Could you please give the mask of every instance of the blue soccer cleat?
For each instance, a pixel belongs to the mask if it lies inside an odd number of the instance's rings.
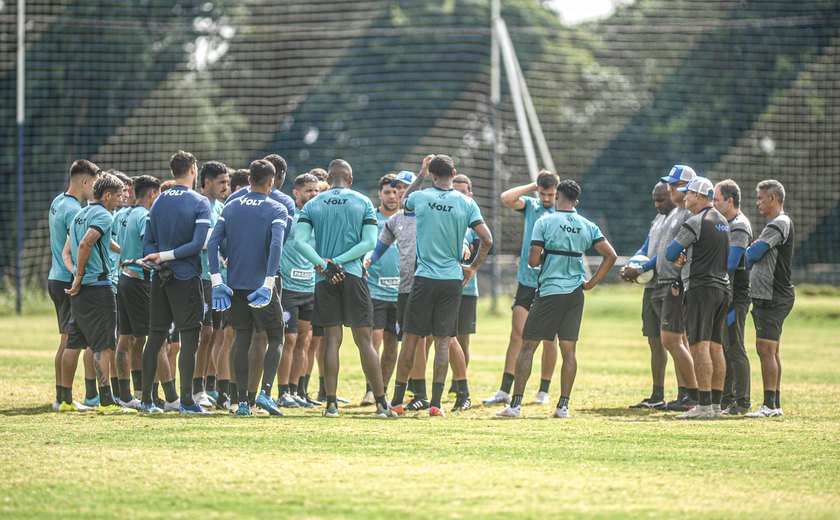
[[[159,408],[155,403],[149,403],[141,402],[139,409],[139,413],[163,413],[163,409]]]
[[[201,414],[207,414],[212,413],[205,410],[202,406],[195,402],[193,404],[189,405],[180,404],[179,412],[182,414],[188,414],[192,415]]]
[[[99,406],[100,402],[100,398],[99,395],[94,396],[96,397],[90,398],[85,398],[83,402],[84,405],[90,407],[95,407]]]
[[[265,391],[261,391],[256,400],[256,405],[266,411],[271,415],[278,416],[284,416],[277,405],[274,401]]]
[[[247,402],[243,402],[238,404],[238,407],[236,413],[237,416],[250,416],[254,414],[251,412],[249,404]]]

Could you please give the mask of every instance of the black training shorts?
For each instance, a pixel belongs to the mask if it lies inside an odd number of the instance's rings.
[[[264,307],[258,308],[251,307],[247,298],[253,291],[242,289],[234,289],[228,315],[228,323],[235,329],[249,329],[254,328],[257,332],[283,328],[283,310],[276,291],[272,291],[270,303]]]
[[[118,316],[118,329],[120,335],[131,335],[137,337],[148,336],[150,315],[150,281],[134,278],[121,273],[118,283],[118,296],[117,300]]]
[[[459,310],[457,333],[459,336],[463,335],[474,334],[476,331],[476,313],[478,296],[472,296],[462,295]]]
[[[457,332],[457,323],[463,282],[459,280],[439,280],[415,276],[406,309],[406,321],[404,331],[424,337],[431,334],[437,337],[442,336],[455,336]]]
[[[511,308],[519,306],[524,308],[529,311],[536,298],[536,288],[527,286],[520,283],[518,283],[513,303]]]
[[[344,325],[350,327],[373,327],[373,309],[367,282],[364,278],[347,273],[344,280],[334,285],[325,279],[315,284],[315,301],[312,324],[324,327]]]
[[[781,336],[784,321],[791,311],[794,304],[794,300],[769,300],[753,299],[752,315],[756,331],[756,338],[774,341],[779,341]]]
[[[652,299],[654,288],[645,288],[644,291],[642,305],[642,331],[644,336],[650,338],[660,338],[660,326],[661,322],[660,311],[660,307],[653,304]]]
[[[376,299],[372,299],[374,318],[373,330],[383,330],[397,335],[397,302],[390,302]]]
[[[106,285],[91,285],[83,286],[78,294],[70,297],[71,307],[71,316],[68,335],[67,349],[82,349],[89,347],[95,352],[116,348],[116,302],[112,284]]]
[[[284,311],[285,333],[298,333],[299,330],[298,321],[311,321],[314,308],[314,293],[300,292],[288,290],[282,292],[281,301],[281,305]]]
[[[60,335],[68,333],[70,324],[71,314],[70,297],[63,291],[71,289],[71,283],[55,280],[48,280],[48,293],[54,304]]]
[[[673,296],[670,282],[657,285],[651,296],[651,303],[658,312],[660,317],[660,330],[680,334],[685,333],[685,318],[683,296],[683,290],[681,286],[678,296]]]
[[[151,293],[150,330],[155,331],[169,331],[173,321],[177,330],[188,330],[202,326],[204,317],[204,308],[205,304],[202,280],[198,277],[194,277],[187,280],[180,280],[173,277],[165,286],[161,285],[160,276],[154,276],[151,281]]]
[[[547,340],[552,341],[556,338],[562,341],[574,341],[578,340],[584,305],[584,295],[582,285],[570,293],[541,296],[534,301],[523,329],[522,339],[531,340]]]
[[[689,345],[693,345],[704,341],[709,341],[723,345],[723,337],[725,333],[726,317],[729,297],[725,288],[707,285],[687,290],[685,297],[685,306],[686,328]]]

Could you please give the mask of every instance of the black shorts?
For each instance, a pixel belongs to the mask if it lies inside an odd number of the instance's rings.
[[[70,297],[64,291],[71,288],[71,283],[55,280],[48,280],[48,293],[54,305],[60,334],[65,334],[69,332],[69,328],[71,316],[71,312]]]
[[[463,282],[459,280],[438,280],[415,276],[406,309],[405,332],[415,334],[423,337],[431,334],[436,337],[443,336],[455,336],[457,332],[457,323]]]
[[[562,341],[577,341],[581,324],[584,302],[584,295],[582,285],[570,293],[550,295],[536,298],[524,326],[522,338],[529,340],[547,340],[552,341],[556,338]]]
[[[241,289],[234,289],[231,299],[231,305],[229,309],[228,322],[235,329],[249,329],[254,328],[257,332],[283,328],[283,310],[277,292],[273,290],[270,303],[263,308],[254,308],[250,307],[247,297],[253,291]]]
[[[159,276],[154,276],[151,281],[150,314],[150,330],[155,331],[168,331],[174,322],[176,328],[180,330],[188,330],[203,326],[205,301],[202,280],[196,277],[185,280],[173,278],[163,287]]]
[[[536,293],[537,289],[535,287],[531,287],[518,283],[513,303],[511,308],[519,306],[524,308],[529,311],[536,298]]]
[[[658,284],[651,296],[651,303],[658,312],[660,317],[660,330],[680,334],[685,333],[684,290],[681,288],[678,296],[674,296],[671,291],[671,283]]]
[[[373,327],[373,308],[366,279],[347,273],[344,280],[334,285],[325,280],[316,283],[315,290],[315,300],[312,323],[323,327],[344,325],[350,327]]]
[[[791,311],[794,304],[794,300],[767,300],[753,299],[752,315],[756,331],[756,338],[774,341],[779,341],[781,336],[784,321]]]
[[[107,285],[83,286],[78,294],[70,297],[71,311],[71,316],[68,335],[67,349],[83,349],[87,347],[96,352],[108,349],[116,349],[116,302],[112,284]]]
[[[644,336],[650,338],[660,338],[660,330],[661,318],[659,313],[661,309],[652,303],[652,296],[655,288],[644,288],[642,307],[642,331]]]
[[[167,332],[167,343],[180,343],[180,332],[176,326],[174,322],[172,322]]]
[[[118,283],[117,307],[118,311],[118,330],[120,335],[131,335],[136,337],[147,336],[149,332],[150,306],[150,282],[143,279],[136,279],[121,273]]]
[[[458,336],[473,334],[476,332],[476,314],[478,297],[462,295],[459,308],[457,332]]]
[[[728,305],[728,295],[726,289],[714,286],[703,286],[695,288],[690,288],[685,295],[685,307],[686,329],[690,346],[704,341],[709,341],[722,345],[725,332],[726,320]]]
[[[406,314],[406,310],[410,293],[398,293],[397,310],[397,334],[398,340],[402,340],[403,331],[405,323]]]
[[[313,337],[324,337],[325,335],[324,329],[323,326],[320,326],[312,325],[312,333]]]
[[[397,335],[397,302],[390,302],[376,299],[372,299],[374,319],[373,330],[383,330]]]
[[[283,316],[285,324],[285,333],[297,333],[299,330],[298,321],[304,321],[311,322],[315,299],[313,293],[309,293],[286,290],[282,292],[281,301],[281,305],[284,311]]]

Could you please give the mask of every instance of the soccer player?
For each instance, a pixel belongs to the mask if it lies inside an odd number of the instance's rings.
[[[664,380],[667,366],[668,354],[662,345],[660,337],[660,317],[657,308],[652,304],[651,299],[657,283],[655,275],[646,286],[644,290],[642,306],[642,332],[647,338],[651,354],[651,370],[653,382],[653,388],[650,396],[638,403],[630,406],[630,408],[646,408],[661,409],[665,407]],[[664,233],[666,229],[664,224],[668,214],[674,209],[675,205],[671,200],[667,184],[660,181],[654,188],[652,195],[654,204],[659,214],[652,220],[647,240],[635,254],[647,256],[658,249]],[[620,275],[625,281],[632,282],[640,273],[632,269],[622,268]]]
[[[531,372],[533,357],[540,341],[556,339],[562,356],[561,377],[561,395],[553,415],[556,418],[569,418],[569,400],[577,369],[575,349],[579,334],[584,304],[584,292],[592,289],[606,276],[616,260],[617,255],[596,224],[579,215],[576,211],[581,191],[580,187],[574,180],[563,180],[557,186],[556,211],[539,218],[534,226],[528,256],[528,265],[533,268],[540,267],[537,294],[522,330],[523,343],[515,365],[514,393],[510,404],[496,415],[503,417],[519,417],[526,384]],[[586,280],[583,255],[592,246],[603,258],[591,280]]]
[[[319,368],[319,388],[316,400],[322,402],[326,402],[326,389],[323,368],[324,339],[324,332],[323,327],[313,325],[308,358],[309,364],[307,375],[307,382],[313,370],[316,361]],[[321,168],[312,168],[309,173],[318,178],[318,189],[319,193],[323,193],[331,187],[327,181],[328,177],[327,171]],[[338,402],[346,404],[350,401],[337,396]]]
[[[283,340],[283,314],[279,296],[275,290],[275,278],[279,270],[287,218],[285,206],[267,197],[272,190],[275,173],[275,167],[267,160],[258,160],[250,163],[250,192],[226,204],[208,244],[208,254],[212,279],[213,307],[221,312],[230,308],[229,320],[236,333],[233,347],[234,355],[234,369],[238,385],[238,401],[237,416],[251,416],[249,390],[245,382],[249,381],[249,353],[252,341],[252,330],[265,331],[269,349],[264,358],[262,388],[256,402],[272,415],[283,416],[282,412],[270,398],[273,381],[280,359]],[[228,253],[228,279],[225,285],[219,270],[219,247],[226,238]]]
[[[55,307],[60,337],[59,345],[54,360],[56,383],[56,395],[52,410],[61,410],[66,387],[71,389],[78,361],[78,351],[67,357],[68,364],[65,369],[62,362],[67,344],[70,320],[70,298],[64,291],[70,288],[73,277],[73,267],[72,260],[66,263],[63,255],[75,214],[81,210],[81,200],[93,201],[93,187],[100,170],[94,163],[86,160],[77,160],[70,166],[70,181],[68,189],[54,198],[49,209],[49,226],[51,255],[51,267],[48,278],[48,293]],[[98,404],[98,398],[95,379],[87,377],[86,373],[86,399],[92,407]],[[69,405],[63,407],[63,411],[86,411],[90,407],[71,400]]]
[[[321,279],[315,285],[315,304],[312,323],[324,327],[325,335],[324,368],[327,406],[324,413],[325,417],[338,417],[338,409],[336,393],[339,367],[339,350],[343,335],[342,325],[350,327],[361,358],[362,369],[374,392],[377,405],[376,416],[382,418],[395,416],[385,398],[379,359],[372,347],[371,330],[373,323],[373,310],[367,284],[363,277],[361,258],[376,245],[377,222],[373,206],[368,198],[350,189],[353,181],[352,168],[346,161],[335,159],[329,164],[330,189],[306,203],[296,226],[294,247],[314,265]],[[314,229],[316,244],[315,249],[308,243]]]
[[[232,194],[249,185],[249,169],[236,169],[230,176],[230,187],[225,199],[225,203]]]
[[[122,202],[123,183],[113,175],[103,172],[93,186],[93,203],[82,209],[74,216],[70,234],[70,249],[75,267],[75,275],[71,288],[64,291],[70,296],[71,316],[66,354],[75,349],[77,359],[78,349],[89,348],[94,352],[93,356],[100,398],[99,413],[137,412],[129,408],[124,408],[115,402],[110,383],[111,358],[116,347],[116,302],[108,266],[108,253],[111,241],[111,229],[114,223],[112,213]],[[63,407],[72,406],[72,387],[64,387]]]
[[[313,265],[292,246],[283,248],[280,267],[284,285],[281,298],[285,323],[285,345],[289,345],[284,351],[278,371],[278,383],[280,387],[280,401],[295,400],[300,406],[311,407],[322,403],[310,398],[306,390],[306,370],[308,366],[308,351],[312,335],[311,319],[314,307],[315,273]],[[308,172],[295,177],[293,192],[297,210],[294,217],[289,239],[294,241],[295,225],[298,221],[304,205],[318,195],[318,179]],[[314,241],[310,240],[310,245],[314,245]]]
[[[795,293],[791,280],[791,270],[795,238],[793,222],[784,210],[785,187],[777,180],[763,180],[756,186],[758,211],[769,220],[758,238],[746,251],[747,268],[751,269],[750,276],[750,295],[753,303],[752,314],[756,331],[756,347],[760,359],[764,392],[764,403],[755,411],[745,415],[751,418],[763,418],[783,415],[780,399],[781,364],[779,350],[783,323],[794,305]]]
[[[173,322],[179,331],[181,340],[179,364],[180,403],[179,412],[187,414],[202,414],[207,412],[193,400],[192,387],[196,358],[204,312],[204,300],[200,275],[200,252],[206,240],[210,224],[210,205],[206,198],[193,191],[197,175],[197,162],[194,155],[180,150],[170,158],[170,166],[176,185],[162,193],[150,210],[143,242],[144,260],[161,264],[161,269],[152,279],[150,294],[151,309],[150,332],[142,360],[143,394],[141,410],[154,413],[163,411],[153,404],[151,395],[152,383],[156,372],[158,355],[166,339],[166,333]]]
[[[140,400],[131,394],[128,376],[129,356],[139,350],[141,359],[149,329],[150,295],[150,272],[136,265],[125,265],[118,280],[117,304],[118,316],[118,342],[116,356],[119,375],[119,405],[139,409]],[[121,246],[121,263],[142,258],[142,244],[149,209],[160,194],[160,181],[155,177],[144,175],[134,180],[133,189],[135,203],[125,211],[119,213],[114,223],[117,230],[116,240]],[[136,390],[142,390],[142,372],[140,364],[131,364],[131,376]]]
[[[510,393],[514,380],[515,364],[522,345],[522,330],[532,304],[535,298],[539,271],[528,268],[528,257],[530,249],[531,235],[535,222],[544,215],[554,212],[559,176],[553,172],[544,169],[539,174],[535,182],[509,189],[501,194],[501,201],[506,206],[522,214],[524,223],[523,235],[517,279],[518,284],[512,307],[511,330],[509,342],[506,353],[504,371],[499,391],[483,401],[483,405],[502,404],[510,404]],[[547,404],[549,399],[549,387],[556,364],[558,351],[556,343],[552,340],[544,344],[542,359],[542,373],[540,390],[537,396],[537,404]],[[525,195],[534,191],[538,192],[537,198]]]
[[[722,416],[721,406],[726,367],[722,344],[729,297],[728,261],[730,245],[729,226],[725,218],[713,207],[714,185],[707,178],[697,176],[687,186],[677,189],[685,195],[685,206],[693,214],[682,226],[675,239],[666,247],[666,260],[674,262],[684,253],[684,264],[681,270],[681,278],[685,293],[685,313],[687,334],[699,391],[699,403],[676,418],[681,419],[712,419]]]
[[[392,366],[391,360],[396,361],[398,344],[397,331],[397,304],[400,279],[400,255],[397,247],[388,249],[375,264],[368,263],[368,285],[373,305],[374,321],[372,336],[373,347],[378,356],[384,343],[381,365],[386,363]],[[400,192],[392,184],[396,177],[393,173],[380,177],[378,195],[380,204],[375,211],[379,235],[382,231],[389,218],[398,212],[400,204]],[[359,406],[369,406],[375,404],[374,395],[368,382],[365,394]],[[383,384],[387,381],[383,370]]]
[[[730,247],[728,259],[728,271],[732,293],[727,313],[727,330],[723,337],[723,346],[726,363],[726,372],[721,406],[725,415],[740,415],[750,411],[750,365],[745,346],[745,326],[746,316],[750,306],[749,285],[749,271],[746,267],[745,251],[752,241],[752,229],[750,221],[740,210],[741,190],[735,181],[728,179],[716,184],[713,202],[715,208],[726,218],[730,228]]]
[[[397,414],[403,414],[402,404],[409,375],[413,367],[416,348],[421,339],[430,334],[434,336],[435,351],[432,392],[429,411],[430,416],[446,416],[440,405],[448,371],[450,339],[457,334],[457,321],[462,289],[468,284],[484,260],[492,244],[492,236],[475,201],[452,188],[453,177],[457,174],[452,159],[445,155],[427,155],[418,176],[406,192],[405,209],[416,212],[417,238],[417,267],[406,311],[406,323],[402,347],[399,356],[393,402]],[[480,239],[479,251],[471,265],[461,264],[464,237],[468,227],[474,229]],[[432,177],[433,187],[418,191],[430,172]]]

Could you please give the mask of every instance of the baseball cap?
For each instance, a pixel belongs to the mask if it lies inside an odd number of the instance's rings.
[[[714,185],[710,180],[704,177],[698,176],[689,182],[688,186],[677,188],[677,191],[683,192],[692,191],[708,197],[714,197]]]
[[[410,185],[414,182],[415,178],[415,174],[411,171],[403,170],[398,173],[393,181],[391,181],[391,187],[396,187],[398,183],[404,183]]]
[[[671,184],[683,181],[689,182],[697,176],[696,172],[690,166],[684,165],[674,165],[668,175],[661,178],[662,181]]]

